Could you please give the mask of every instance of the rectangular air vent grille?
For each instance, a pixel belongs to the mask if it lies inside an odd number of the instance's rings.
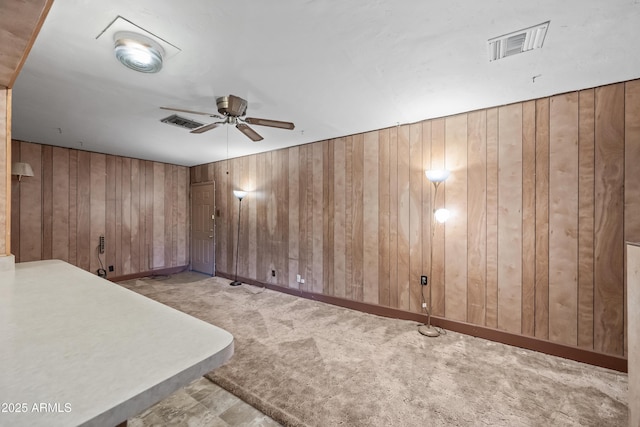
[[[169,116],[160,120],[161,122],[173,125],[191,130],[198,128],[204,125],[204,124],[174,114],[174,115]]]
[[[550,21],[528,28],[494,38],[488,40],[489,48],[489,60],[493,61],[524,52],[542,47]]]

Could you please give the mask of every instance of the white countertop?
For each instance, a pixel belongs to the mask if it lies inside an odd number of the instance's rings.
[[[114,426],[130,418],[211,370],[225,363],[233,355],[233,336],[226,331],[123,288],[64,262],[54,260],[15,264],[15,271],[0,272],[0,406],[0,426],[64,426],[85,425]]]

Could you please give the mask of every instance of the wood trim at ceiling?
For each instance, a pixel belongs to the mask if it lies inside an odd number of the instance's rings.
[[[431,316],[433,326],[480,338],[568,359],[621,372],[628,372],[628,364],[626,358],[585,349],[556,343],[546,340],[512,333],[496,329],[438,317]],[[381,316],[425,323],[427,319],[426,315],[417,313],[330,296],[293,289],[239,277],[238,280],[244,283],[304,298]],[[234,276],[226,273],[216,272],[216,276],[234,280]]]
[[[19,0],[7,0],[3,5],[3,12],[0,16],[0,41],[0,50],[2,61],[0,65],[0,85],[8,88],[12,87],[24,64],[47,16],[50,10],[54,0],[43,0],[27,2]]]

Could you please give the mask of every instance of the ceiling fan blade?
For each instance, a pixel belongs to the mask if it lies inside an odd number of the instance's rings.
[[[244,123],[240,123],[235,126],[239,130],[249,138],[254,141],[259,141],[263,139],[263,137],[261,136],[250,127]]]
[[[279,121],[267,119],[255,118],[246,118],[245,121],[250,124],[264,126],[293,130],[294,128],[294,124],[290,122]]]
[[[222,117],[216,114],[204,112],[195,111],[191,110],[178,108],[168,107],[160,107],[160,108],[165,110],[183,112],[187,113],[200,115],[204,115],[217,118],[222,118]]]
[[[221,124],[217,123],[212,123],[207,125],[201,126],[191,131],[190,133],[200,134],[215,128],[219,126]]]

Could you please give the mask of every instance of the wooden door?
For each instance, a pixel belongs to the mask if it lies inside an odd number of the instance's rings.
[[[215,237],[214,208],[215,204],[214,195],[215,186],[214,183],[205,183],[191,185],[191,222],[192,226],[191,233],[191,269],[206,274],[213,275],[215,270],[214,235]]]

